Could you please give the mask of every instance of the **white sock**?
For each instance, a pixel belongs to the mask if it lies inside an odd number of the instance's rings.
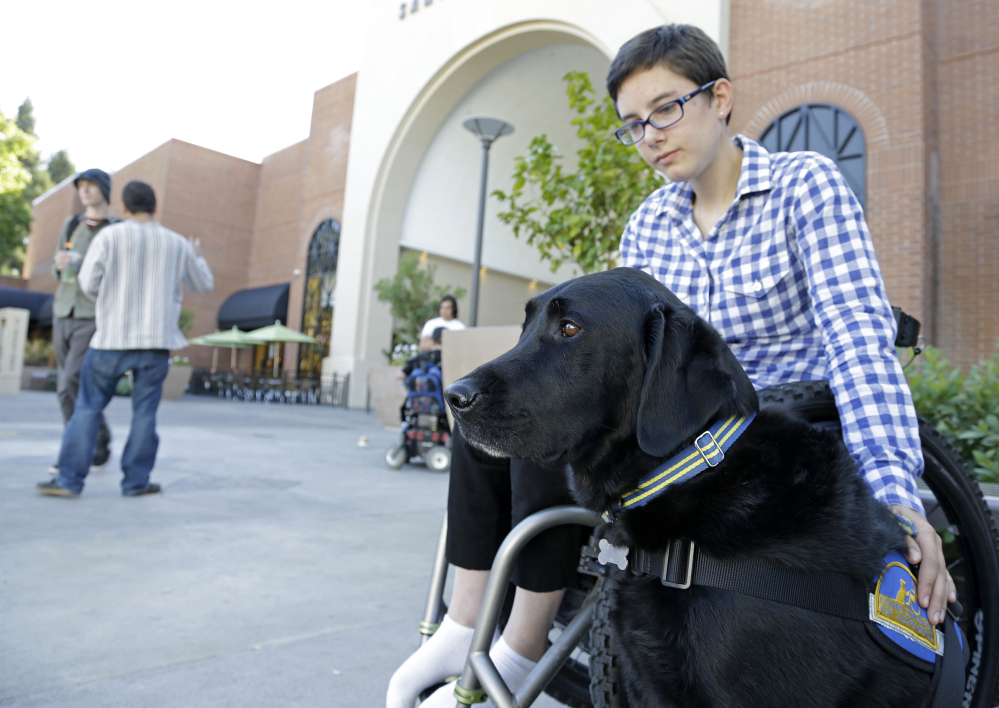
[[[474,632],[474,628],[464,626],[452,620],[449,615],[445,615],[438,628],[428,641],[406,660],[393,675],[389,683],[386,702],[387,708],[413,708],[421,692],[425,689],[449,677],[461,674],[465,664]]]
[[[517,690],[537,663],[518,654],[506,643],[505,638],[501,637],[493,646],[490,652],[490,656],[500,675],[513,693]],[[454,691],[456,682],[452,682],[438,689],[419,708],[453,708],[455,704]],[[484,708],[495,708],[492,700],[488,700],[484,703],[476,705]]]

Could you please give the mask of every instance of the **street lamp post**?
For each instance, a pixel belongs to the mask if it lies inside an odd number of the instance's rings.
[[[471,312],[468,324],[473,327],[477,325],[477,320],[484,221],[489,152],[492,143],[501,136],[508,135],[514,131],[513,125],[501,119],[485,116],[470,116],[463,121],[463,126],[478,137],[483,148],[482,159],[476,240],[473,265],[471,296]]]

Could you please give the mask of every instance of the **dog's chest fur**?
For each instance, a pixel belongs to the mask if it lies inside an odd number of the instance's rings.
[[[649,706],[917,706],[929,679],[888,656],[869,639],[860,623],[730,592],[695,586],[686,591],[663,587],[658,578],[613,569],[611,621],[629,693],[638,705]],[[875,576],[887,551],[904,547],[904,537],[888,510],[871,497],[839,439],[775,410],[764,409],[720,466],[670,490],[646,506],[623,513],[605,535],[615,545],[663,551],[671,536],[692,539],[702,551],[720,558],[751,555],[769,556],[806,570],[841,571],[866,581]],[[859,684],[888,683],[866,697],[853,694]]]

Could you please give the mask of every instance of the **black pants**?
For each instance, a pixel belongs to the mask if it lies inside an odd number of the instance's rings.
[[[545,469],[528,462],[491,457],[465,443],[456,425],[453,437],[448,506],[447,558],[451,564],[470,570],[489,570],[500,545],[512,527],[534,512],[560,504],[572,504],[565,472],[560,469]],[[515,564],[512,580],[516,586],[536,592],[548,592],[566,588],[574,583],[581,545],[585,542],[588,528],[570,525],[552,528],[538,535],[522,551]]]

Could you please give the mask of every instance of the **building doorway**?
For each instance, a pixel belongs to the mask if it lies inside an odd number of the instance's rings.
[[[335,286],[340,234],[340,222],[331,218],[323,221],[314,232],[309,245],[303,303],[302,332],[319,340],[316,345],[301,345],[299,349],[298,378],[320,378],[322,362],[329,352],[335,301]]]

